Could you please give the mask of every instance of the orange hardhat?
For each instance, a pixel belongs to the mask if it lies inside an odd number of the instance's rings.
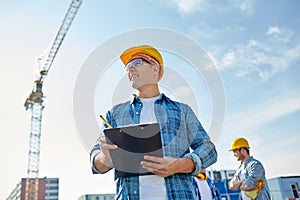
[[[248,141],[244,138],[237,138],[232,141],[230,152],[231,151],[232,151],[236,149],[242,148],[245,147],[243,148],[247,148],[249,149],[250,147]]]
[[[162,56],[161,55],[158,50],[153,47],[149,45],[140,45],[142,46],[138,46],[132,47],[124,51],[120,56],[120,58],[125,66],[130,61],[135,58],[141,57],[159,64],[160,68],[160,71],[159,80],[161,79],[164,73],[164,69]]]

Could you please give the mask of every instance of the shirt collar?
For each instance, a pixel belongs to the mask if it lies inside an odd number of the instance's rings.
[[[137,103],[135,102],[140,102],[140,101],[139,97],[135,94],[133,94],[130,100],[130,104]],[[161,97],[157,100],[161,100],[166,98],[165,94],[161,93],[160,96]]]
[[[249,156],[247,160],[244,162],[241,163],[244,164],[245,164],[251,161],[252,159],[253,161],[253,157],[251,156]]]

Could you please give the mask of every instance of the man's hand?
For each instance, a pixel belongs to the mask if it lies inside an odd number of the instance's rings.
[[[253,190],[257,188],[253,187],[255,188],[251,188],[243,182],[240,187],[240,190],[247,191]]]
[[[98,154],[97,155],[94,160],[94,164],[97,170],[101,171],[102,172],[108,171],[112,166],[112,160],[109,151],[110,149],[114,149],[118,148],[117,145],[111,145],[106,143],[106,140],[104,136],[101,136],[99,144],[101,152]]]
[[[144,156],[145,161],[141,161],[141,164],[144,169],[157,175],[163,177],[167,177],[177,173],[189,173],[193,171],[194,169],[194,165],[193,161],[189,158],[181,158],[175,159],[177,158],[164,157],[164,158],[152,156]]]
[[[233,179],[228,183],[229,189],[233,190],[237,190],[240,189],[240,185],[241,186],[243,182],[236,179]]]

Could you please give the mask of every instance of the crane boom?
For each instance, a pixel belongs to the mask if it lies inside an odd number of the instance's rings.
[[[31,131],[30,129],[28,168],[27,175],[28,179],[28,183],[26,187],[26,199],[38,200],[38,179],[39,167],[40,145],[42,115],[42,112],[44,107],[43,102],[43,83],[45,78],[48,73],[53,62],[64,39],[82,2],[82,0],[72,0],[68,10],[58,31],[53,41],[50,45],[49,49],[45,55],[39,59],[39,72],[36,77],[33,88],[29,96],[26,100],[24,105],[26,109],[31,109]]]
[[[46,59],[42,58],[43,61],[44,59],[44,63],[42,63],[40,73],[41,71],[40,76],[37,80],[43,80],[43,79],[47,74],[59,49],[67,33],[82,2],[82,0],[73,0],[68,10],[60,27],[57,34],[56,35],[50,49],[47,54],[45,58]]]

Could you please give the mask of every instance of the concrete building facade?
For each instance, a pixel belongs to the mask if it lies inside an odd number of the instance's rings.
[[[299,189],[300,183],[300,176],[288,176],[284,177],[278,177],[270,179],[268,179],[268,183],[270,190],[272,200],[279,200],[296,199],[300,199],[300,193]]]
[[[114,200],[115,198],[115,194],[85,194],[87,195],[82,195],[82,196],[77,199],[79,200]]]

